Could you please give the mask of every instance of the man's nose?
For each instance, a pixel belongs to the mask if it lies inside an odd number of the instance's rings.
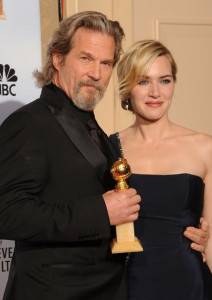
[[[91,64],[88,72],[88,76],[94,80],[96,81],[100,79],[101,75],[101,67],[99,63],[97,62]]]

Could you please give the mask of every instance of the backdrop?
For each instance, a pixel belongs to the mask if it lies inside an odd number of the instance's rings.
[[[40,94],[40,90],[35,85],[32,77],[32,73],[35,68],[41,69],[41,50],[40,15],[39,0],[20,0],[16,1],[12,0],[3,0],[3,7],[5,18],[0,19],[0,96],[0,125],[6,117],[15,110],[23,105],[36,99]],[[10,241],[0,240],[0,300],[2,299],[6,283],[12,255],[14,247],[14,242]]]

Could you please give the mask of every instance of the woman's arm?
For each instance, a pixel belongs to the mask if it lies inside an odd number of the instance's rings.
[[[211,233],[212,231],[212,165],[210,171],[207,175],[205,181],[205,190],[204,203],[203,216],[208,220],[209,224],[209,229]],[[212,273],[212,236],[210,236],[205,250],[206,260],[209,267]]]
[[[204,201],[203,214],[204,218],[208,221],[210,233],[212,233],[212,139],[210,136],[206,151],[205,152],[207,173],[204,181],[205,185]],[[210,237],[207,244],[205,252],[207,264],[212,272],[212,236],[210,236]]]

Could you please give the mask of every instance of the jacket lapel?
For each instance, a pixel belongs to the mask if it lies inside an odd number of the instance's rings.
[[[46,103],[48,108],[52,113],[69,138],[76,147],[86,159],[92,166],[94,168],[97,175],[103,184],[103,185],[107,185],[105,173],[108,173],[108,169],[107,160],[101,151],[91,138],[89,134],[75,115],[70,108],[69,103],[61,99],[50,90],[44,87],[42,92],[41,97]],[[112,149],[110,141],[105,134],[107,142],[109,141],[110,149]],[[115,153],[113,148],[113,155]]]

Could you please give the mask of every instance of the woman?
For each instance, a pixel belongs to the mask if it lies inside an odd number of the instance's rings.
[[[191,249],[189,240],[183,235],[184,228],[189,225],[197,226],[201,215],[207,219],[212,227],[212,164],[212,137],[204,134],[198,133],[175,124],[168,119],[168,111],[172,101],[177,69],[174,59],[168,49],[159,42],[152,40],[146,40],[135,43],[124,55],[118,66],[119,90],[123,108],[132,111],[135,116],[135,123],[118,134],[112,135],[111,139],[118,150],[127,160],[133,173],[129,179],[129,185],[137,190],[142,198],[139,218],[135,223],[135,234],[141,240],[144,252],[129,254],[128,264],[129,299],[157,300],[201,300],[212,299],[211,286],[211,274],[207,265],[203,263],[201,254]],[[206,250],[207,262],[212,271],[212,242],[210,238]]]

